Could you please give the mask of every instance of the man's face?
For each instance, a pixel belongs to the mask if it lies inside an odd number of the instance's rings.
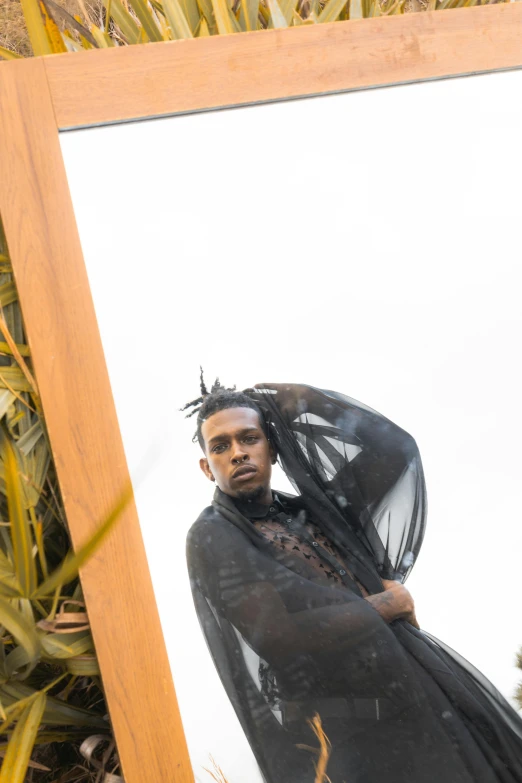
[[[270,503],[272,498],[270,489],[271,467],[276,461],[275,454],[264,433],[257,412],[249,408],[236,407],[220,411],[212,415],[203,423],[201,431],[204,439],[206,456],[200,460],[200,467],[208,478],[215,482],[225,494],[242,499]]]

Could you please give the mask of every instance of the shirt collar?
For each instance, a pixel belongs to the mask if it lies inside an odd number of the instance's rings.
[[[276,514],[284,511],[284,507],[276,493],[273,493],[272,503],[268,505],[252,501],[243,501],[237,498],[231,498],[232,501],[241,514],[249,519],[255,519],[270,518]]]

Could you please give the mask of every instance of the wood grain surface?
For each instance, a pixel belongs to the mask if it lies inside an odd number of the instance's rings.
[[[47,80],[42,58],[0,65],[0,212],[5,228],[27,334],[74,546],[78,547],[96,528],[130,480],[67,182]],[[82,569],[81,580],[126,783],[193,783],[193,778],[136,510],[133,503],[97,555]]]
[[[522,2],[326,24],[117,48],[58,55],[44,58],[58,126],[66,128],[315,94],[325,93],[460,74],[522,66]]]

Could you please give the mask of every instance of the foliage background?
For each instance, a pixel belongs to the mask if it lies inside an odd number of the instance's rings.
[[[93,539],[73,555],[51,451],[31,362],[5,239],[0,222],[0,759],[0,783],[36,782],[41,783],[117,783],[123,779],[116,774],[119,769],[90,628],[77,572],[110,530],[133,491],[129,487],[106,520],[100,526]]]

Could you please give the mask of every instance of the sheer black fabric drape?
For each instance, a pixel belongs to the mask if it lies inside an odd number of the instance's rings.
[[[386,625],[355,584],[328,585],[303,577],[293,555],[273,548],[226,495],[217,490],[212,505],[204,510],[187,535],[187,558],[195,606],[212,658],[253,750],[266,783],[313,783],[314,755],[307,747],[318,745],[305,719],[318,711],[333,747],[328,773],[333,783],[522,783],[522,720],[485,677],[441,642],[401,620]],[[426,492],[420,456],[413,438],[377,412],[341,394],[302,385],[263,384],[247,391],[263,410],[282,465],[296,490],[296,497],[283,496],[288,507],[303,511],[336,546],[358,582],[371,594],[383,591],[381,578],[406,579],[420,550],[426,521]]]

